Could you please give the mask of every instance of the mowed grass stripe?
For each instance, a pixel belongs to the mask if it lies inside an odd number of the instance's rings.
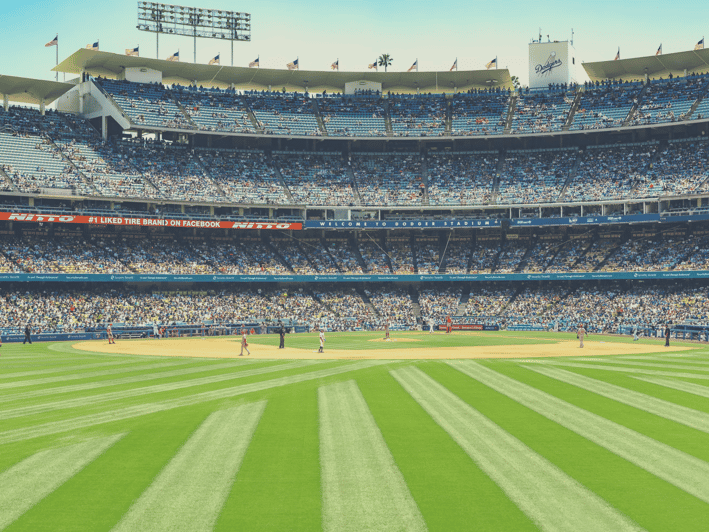
[[[643,530],[639,526],[541,456],[414,366],[391,371],[394,377],[429,414],[494,481],[523,512],[543,531],[564,530],[606,531]]]
[[[492,370],[472,361],[446,361],[450,366],[566,428],[622,457],[628,461],[705,502],[709,502],[709,463],[689,455],[619,424],[606,419]]]
[[[84,406],[88,403],[94,405],[105,402],[122,400],[128,398],[183,389],[265,374],[280,371],[285,371],[324,362],[325,361],[299,361],[291,363],[245,370],[237,372],[185,380],[113,392],[107,392],[102,394],[86,396],[4,410],[0,410],[0,420],[8,419],[64,409],[75,408]]]
[[[530,366],[529,369],[548,377],[573,385],[591,392],[675,422],[680,423],[704,432],[709,433],[709,414],[663,400],[652,396],[571,372],[563,370],[537,366],[537,367]]]
[[[386,361],[363,361],[315,371],[307,372],[264,381],[193,394],[178,398],[146,403],[63,420],[3,431],[0,435],[0,444],[8,443],[75,430],[101,424],[155,413],[180,407],[193,405],[216,400],[233,398],[245,394],[288,385],[301,382],[337,375],[386,363]]]
[[[675,380],[647,377],[632,377],[638,380],[672,389],[707,398],[709,398],[709,387],[702,385],[687,382],[680,380]]]
[[[393,377],[388,371],[368,372],[367,378],[358,378],[357,383],[396,463],[429,528],[433,530],[473,530],[477,532],[511,530],[518,532],[539,530],[534,524],[507,496],[499,487],[431,417]],[[440,362],[422,362],[427,368],[433,365],[448,371],[470,383],[470,379]]]
[[[623,361],[628,360],[642,360],[658,362],[662,362],[666,361],[672,363],[680,362],[690,364],[694,366],[704,366],[709,365],[709,361],[698,359],[701,355],[668,354],[666,355],[656,356],[644,355],[624,356],[614,357],[613,360]]]
[[[673,377],[703,379],[709,379],[709,375],[703,373],[702,368],[691,368],[697,370],[699,373],[685,373],[677,371],[665,371],[626,367],[616,365],[602,364],[596,364],[569,362],[562,360],[556,360],[546,359],[542,360],[526,359],[520,362],[527,364],[536,364],[544,366],[556,366],[600,370],[638,375],[667,376]]]
[[[162,366],[170,370],[125,377],[77,384],[72,384],[12,394],[0,398],[0,404],[7,402],[18,401],[26,402],[30,400],[51,395],[79,392],[107,387],[119,386],[152,380],[184,376],[194,374],[233,368],[241,370],[242,368],[246,369],[245,365],[234,363],[225,363],[221,364],[209,364],[183,369],[171,370],[172,365]],[[261,362],[264,366],[274,361]]]
[[[3,529],[52,492],[119,440],[123,435],[116,435],[110,437],[93,439],[71,445],[41,451],[31,456],[0,474],[0,529]]]
[[[312,383],[305,383],[284,388],[277,394],[269,394],[268,405],[258,425],[231,491],[215,527],[215,531],[260,530],[290,531],[301,530],[305,531],[320,530],[322,525],[322,498],[320,474],[317,387]]]
[[[117,532],[140,530],[161,531],[183,530],[189,532],[211,531],[218,518],[265,406],[265,401],[213,412],[197,430],[113,529]]]
[[[104,367],[135,364],[140,362],[127,360],[92,363],[89,361],[85,364],[70,366],[60,366],[28,371],[6,372],[0,375],[0,379],[14,379],[22,377],[30,377],[56,373],[65,373],[86,370],[92,370],[100,367]],[[45,361],[48,363],[52,363],[52,359]]]
[[[389,530],[427,530],[424,520],[375,422],[359,389],[354,381],[347,381],[320,387],[318,393],[318,400],[320,416],[320,454],[323,500],[323,529],[336,531]]]
[[[80,373],[75,373],[60,376],[9,382],[0,384],[0,390],[7,390],[25,387],[53,384],[76,380],[85,379],[115,375],[130,372],[147,371],[167,367],[183,365],[189,363],[194,363],[194,361],[181,361],[179,362],[161,362],[142,365],[133,364],[128,367],[109,370]]]

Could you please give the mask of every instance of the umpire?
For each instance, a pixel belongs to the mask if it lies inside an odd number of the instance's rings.
[[[279,319],[278,326],[279,324],[278,333],[280,338],[279,343],[279,349],[283,349],[284,347],[285,336],[286,332],[282,322]]]
[[[31,335],[31,329],[30,324],[26,324],[24,331],[24,338],[23,345],[27,342],[29,342],[29,344],[32,344]]]

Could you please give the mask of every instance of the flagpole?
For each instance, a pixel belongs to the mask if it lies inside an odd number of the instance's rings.
[[[457,58],[458,60],[457,56],[455,61],[456,65],[456,72],[458,71],[458,67]]]
[[[497,70],[498,68],[498,58],[496,55],[495,64]]]
[[[58,35],[57,33],[57,37],[56,54],[56,63],[55,67],[58,66]],[[58,83],[58,70],[56,73],[56,80]]]

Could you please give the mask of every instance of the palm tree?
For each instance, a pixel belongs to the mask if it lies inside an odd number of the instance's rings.
[[[393,58],[388,54],[382,54],[378,59],[378,66],[382,66],[385,68],[385,72],[387,71],[387,67],[391,65],[393,61]]]

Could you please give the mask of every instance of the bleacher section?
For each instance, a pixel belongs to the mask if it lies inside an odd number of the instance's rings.
[[[513,151],[507,152],[499,184],[499,203],[507,204],[532,203],[547,203],[555,201],[559,196],[566,181],[570,170],[574,166],[577,153],[577,149],[554,149],[545,151]]]
[[[317,102],[323,122],[329,136],[361,137],[386,136],[385,112],[382,101],[379,96],[340,96],[336,95],[319,98]]]
[[[263,95],[255,94],[245,96],[245,100],[253,112],[260,126],[266,134],[317,136],[321,134],[313,108],[313,104],[308,94],[288,93],[268,93]]]
[[[562,90],[543,90],[545,91],[525,92],[521,93],[517,102],[510,133],[541,133],[555,131],[561,131],[568,117],[574,96],[573,92]]]
[[[465,93],[454,95],[451,102],[451,136],[482,135],[498,135],[504,133],[506,116],[509,106],[510,93],[506,91],[493,92]]]
[[[467,152],[431,153],[427,159],[428,173],[428,183],[429,203],[433,205],[466,205],[485,204],[489,202],[491,196],[498,160],[498,152],[491,151],[487,152]]]
[[[611,83],[595,85],[588,85],[583,92],[571,126],[569,130],[583,130],[609,128],[613,128],[622,126],[633,106],[637,102],[643,85],[637,81],[632,83]]]
[[[391,117],[392,129],[394,136],[420,137],[427,136],[442,136],[445,132],[445,123],[448,105],[444,95],[393,95],[388,98],[389,112]]]
[[[288,203],[288,197],[274,171],[267,162],[263,152],[254,150],[249,151],[229,150],[205,150],[201,149],[196,151],[201,162],[228,197],[230,201],[237,203],[264,204],[283,204]]]
[[[296,203],[314,205],[354,205],[355,199],[351,179],[341,155],[336,153],[298,152],[273,152],[275,166],[278,168]]]
[[[162,84],[142,84],[125,81],[106,79],[104,78],[96,81],[112,98],[130,119],[137,125],[165,128],[194,129],[186,115],[176,103],[169,91]]]
[[[235,133],[249,133],[254,134],[256,130],[248,114],[248,109],[243,97],[236,94],[234,90],[204,89],[199,89],[195,87],[175,88],[174,93],[179,102],[183,105],[192,122],[198,126],[201,131],[217,131]]]
[[[364,205],[409,205],[422,204],[424,184],[422,180],[421,157],[413,154],[393,154],[359,153],[351,157],[351,162],[360,196]]]

